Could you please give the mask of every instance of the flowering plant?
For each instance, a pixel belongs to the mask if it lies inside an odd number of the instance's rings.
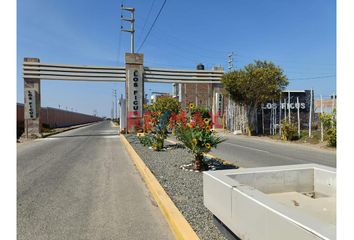
[[[176,122],[175,126],[176,130],[176,135],[177,139],[184,143],[184,144],[195,157],[194,166],[194,170],[206,170],[207,167],[204,161],[204,154],[209,152],[214,147],[216,148],[218,144],[226,140],[214,134],[216,133],[212,130],[213,124],[210,114],[207,109],[200,108],[196,108],[193,103],[190,103],[188,111],[180,111],[176,118]]]
[[[158,151],[162,149],[164,145],[164,139],[167,139],[168,127],[170,122],[171,116],[175,116],[178,111],[179,107],[179,103],[177,99],[169,97],[160,97],[151,105],[145,105],[144,124],[145,122],[144,130],[148,133],[152,135],[152,148]]]

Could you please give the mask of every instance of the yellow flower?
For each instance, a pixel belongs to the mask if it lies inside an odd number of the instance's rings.
[[[192,109],[194,108],[194,104],[193,103],[189,103],[189,108]]]
[[[207,118],[205,118],[203,119],[204,123],[208,125],[210,120]]]
[[[196,138],[193,138],[192,142],[196,145],[198,141],[197,140]]]
[[[211,128],[210,130],[210,126],[207,126],[206,129],[207,132],[210,132]]]
[[[211,147],[210,143],[206,143],[205,146],[207,149],[210,149]]]

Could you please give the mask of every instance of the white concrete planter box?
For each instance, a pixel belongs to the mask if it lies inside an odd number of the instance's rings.
[[[296,165],[269,167],[203,172],[204,205],[235,234],[241,239],[283,240],[336,239],[336,173],[334,168],[313,164],[306,164],[302,165]]]

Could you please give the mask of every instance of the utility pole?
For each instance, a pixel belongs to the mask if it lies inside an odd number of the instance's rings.
[[[114,119],[114,102],[112,101],[111,115],[112,122]]]
[[[288,90],[288,111],[289,125],[291,122],[291,105],[290,107],[291,100],[290,102],[291,99],[290,94],[290,90]]]
[[[117,110],[118,112],[117,99],[117,90],[113,89],[112,92],[113,90],[114,104],[115,102],[114,106],[114,110],[113,112],[115,113],[115,117],[116,121],[118,119],[118,115]]]
[[[299,97],[297,97],[297,116],[298,130],[298,137],[300,138],[301,133],[300,130],[301,127],[300,122],[300,108]]]
[[[279,134],[281,137],[282,125],[282,106],[281,97],[280,95],[279,102]]]
[[[134,27],[135,17],[134,19],[135,8],[125,7],[122,4],[121,6],[121,10],[129,11],[131,15],[131,17],[129,18],[124,18],[122,14],[121,16],[121,20],[126,21],[131,23],[131,28],[129,29],[123,29],[123,26],[121,26],[121,31],[123,32],[127,32],[131,33],[131,53],[134,53],[134,35],[135,31]]]
[[[322,95],[320,95],[320,102],[321,104],[320,109],[321,113],[321,117],[324,115],[322,115],[323,113],[323,102]],[[323,129],[323,120],[321,119],[321,142],[323,142],[323,138],[324,134]]]
[[[312,135],[312,116],[313,100],[313,91],[311,87],[310,98],[310,105],[309,120],[309,136],[311,139]]]
[[[234,69],[233,63],[234,57],[233,59],[234,52],[231,52],[228,56],[228,70],[231,71],[232,71],[233,67]]]
[[[227,114],[227,124],[231,130],[231,131],[235,131],[234,126],[234,121],[235,117],[231,109],[231,97],[229,93],[228,97]],[[234,68],[233,63],[233,58],[234,52],[231,52],[228,56],[228,70],[230,73],[233,69]],[[223,118],[224,120],[224,115]],[[230,120],[232,121],[229,121]],[[224,122],[223,123],[224,125]]]

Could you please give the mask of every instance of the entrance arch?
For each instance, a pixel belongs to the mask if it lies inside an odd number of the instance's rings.
[[[205,83],[218,85],[224,73],[222,70],[193,70],[171,69],[144,67],[143,63],[144,55],[137,53],[125,53],[125,67],[71,65],[42,63],[39,58],[24,58],[23,67],[24,89],[24,108],[25,130],[25,136],[34,137],[41,137],[40,114],[41,99],[40,90],[40,80],[86,81],[109,82],[125,82],[126,90],[126,110],[127,122],[134,122],[142,124],[143,119],[144,87],[144,82],[169,83]],[[136,128],[133,124],[128,131],[131,132],[136,132]]]

